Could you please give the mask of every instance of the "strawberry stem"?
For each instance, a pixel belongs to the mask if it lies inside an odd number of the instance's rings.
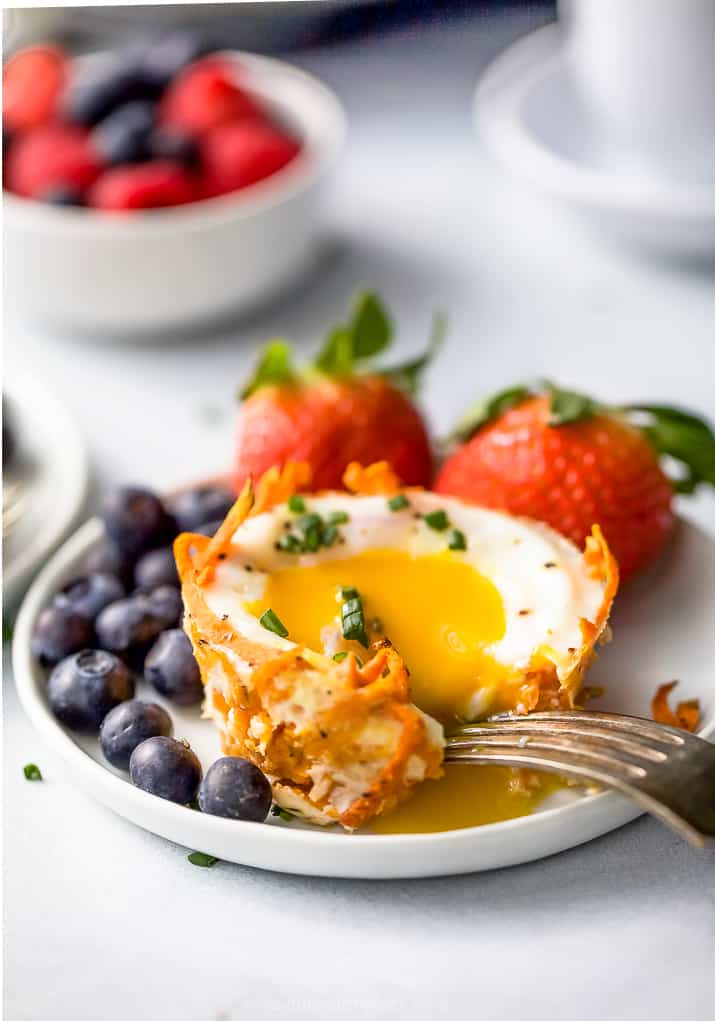
[[[329,332],[323,347],[314,362],[314,367],[327,376],[351,376],[357,363],[372,357],[387,348],[391,342],[393,334],[393,328],[387,312],[377,295],[373,292],[367,291],[357,294],[353,300],[350,315],[347,322],[333,327]]]
[[[702,483],[715,486],[715,433],[706,421],[680,408],[664,405],[631,405],[624,409],[629,416],[633,415],[632,424],[637,425],[648,438],[655,450],[675,462],[682,474],[672,480],[676,492],[690,494]]]
[[[446,332],[446,316],[442,313],[435,314],[427,347],[423,354],[400,365],[383,369],[372,367],[371,360],[390,346],[394,330],[388,312],[375,292],[365,291],[357,294],[352,301],[347,321],[333,326],[328,333],[322,347],[314,361],[301,369],[295,368],[290,347],[285,340],[278,338],[270,341],[262,351],[252,376],[238,396],[245,399],[263,386],[290,384],[308,378],[317,374],[343,380],[361,370],[383,377],[412,397],[417,392],[423,372],[441,348]]]
[[[483,426],[500,417],[507,411],[526,400],[533,395],[533,391],[528,387],[519,385],[500,391],[490,397],[475,402],[467,411],[448,438],[448,442],[466,442]]]
[[[238,397],[245,399],[262,386],[285,384],[292,382],[297,378],[292,358],[292,354],[289,344],[283,339],[274,339],[265,346],[261,353],[253,375],[240,392]]]
[[[387,379],[410,396],[415,396],[420,389],[423,373],[442,348],[447,333],[447,318],[444,312],[438,311],[434,315],[426,349],[423,354],[400,365],[382,370],[379,374]]]

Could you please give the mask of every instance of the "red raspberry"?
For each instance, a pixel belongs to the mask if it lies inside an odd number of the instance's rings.
[[[6,175],[6,186],[21,196],[31,198],[41,198],[43,193],[56,186],[70,186],[81,192],[91,185],[102,170],[100,158],[90,143],[88,133],[82,128],[59,124],[50,124],[31,129],[15,140],[11,146],[7,160]]]
[[[275,173],[295,158],[300,150],[300,143],[266,123],[242,121],[218,126],[209,131],[201,141],[201,156],[205,174],[204,187],[207,195],[218,195],[251,185]]]
[[[194,201],[197,196],[193,178],[179,163],[168,161],[154,161],[141,164],[118,166],[103,173],[92,188],[88,197],[88,205],[110,211],[122,211],[180,205]]]
[[[162,125],[197,135],[218,124],[241,119],[262,119],[264,114],[259,101],[236,83],[236,68],[228,62],[214,58],[204,60],[191,65],[169,85],[161,105],[160,118]]]
[[[67,76],[68,60],[59,49],[49,46],[34,46],[23,50],[12,56],[3,69],[3,89],[2,104],[4,129],[11,132],[23,130],[40,125],[49,119],[55,111],[59,97]]]

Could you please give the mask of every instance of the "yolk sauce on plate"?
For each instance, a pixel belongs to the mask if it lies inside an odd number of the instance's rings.
[[[312,566],[290,566],[269,574],[263,597],[246,608],[258,617],[270,607],[288,629],[290,640],[318,651],[323,648],[323,630],[339,617],[338,590],[350,585],[359,591],[367,620],[378,617],[383,630],[410,669],[411,698],[417,706],[449,727],[464,719],[474,688],[499,685],[509,671],[490,656],[486,647],[502,638],[506,624],[502,602],[496,587],[456,553],[446,552],[416,557],[403,550],[372,550],[344,559],[326,561]],[[529,814],[545,789],[512,791],[513,772],[505,767],[449,765],[442,780],[421,783],[410,800],[371,824],[373,833],[432,832],[475,825]]]

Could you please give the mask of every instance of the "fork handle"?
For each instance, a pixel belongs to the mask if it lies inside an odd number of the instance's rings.
[[[715,848],[715,747],[702,740],[698,741],[699,748],[694,750],[691,743],[671,777],[662,775],[626,779],[601,768],[598,763],[576,753],[568,753],[561,750],[555,755],[547,749],[479,744],[480,738],[475,738],[476,748],[447,748],[445,762],[501,765],[523,767],[552,772],[582,781],[590,781],[618,791],[687,839],[690,844],[699,848]]]

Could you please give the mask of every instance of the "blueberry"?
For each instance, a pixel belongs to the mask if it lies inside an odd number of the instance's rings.
[[[84,206],[84,201],[82,191],[69,184],[55,184],[40,193],[37,197],[40,201],[57,206]]]
[[[192,170],[198,169],[200,164],[200,158],[198,146],[192,138],[176,130],[165,128],[157,128],[152,133],[148,142],[148,148],[151,159],[173,160],[180,163]]]
[[[97,151],[108,165],[141,161],[150,158],[149,142],[154,122],[155,108],[153,104],[145,101],[136,101],[122,105],[114,110],[96,126],[92,135],[92,140]]]
[[[67,656],[91,645],[93,641],[93,630],[91,622],[68,603],[60,604],[55,603],[41,612],[35,622],[31,642],[31,651],[43,666],[54,665]]]
[[[118,107],[127,102],[148,97],[151,93],[144,82],[137,53],[133,50],[115,53],[112,58],[77,66],[64,98],[61,111],[65,118],[76,123],[89,126],[97,123]]]
[[[106,538],[96,545],[84,559],[83,568],[85,574],[92,574],[96,573],[111,574],[119,578],[126,589],[131,586],[133,579],[133,560],[125,556],[114,542]]]
[[[136,487],[118,487],[105,498],[101,511],[101,515],[110,539],[115,542],[119,549],[126,557],[136,559],[148,550],[165,544],[172,539],[176,529],[175,524],[167,514],[161,501],[156,495],[145,489]]]
[[[123,598],[125,594],[124,586],[116,575],[105,573],[94,573],[75,579],[66,585],[55,597],[54,605],[61,605],[66,604],[91,621],[108,605]]]
[[[96,619],[95,626],[98,643],[101,648],[117,654],[133,663],[139,663],[152,643],[166,626],[163,619],[155,613],[146,596],[142,594],[136,594],[110,604],[102,610]]]
[[[200,702],[203,696],[203,687],[199,668],[193,653],[191,644],[185,633],[179,628],[165,631],[161,634],[146,657],[144,667],[144,677],[158,692],[177,704],[187,706]]]
[[[131,699],[118,705],[107,714],[101,724],[99,735],[100,744],[105,758],[116,768],[128,770],[131,754],[139,744],[151,737],[159,736],[170,737],[173,729],[171,719],[167,712],[158,704],[144,702],[138,699]]]
[[[264,821],[270,808],[272,800],[271,785],[263,773],[252,763],[244,758],[229,756],[218,759],[212,764],[201,783],[198,798],[201,811],[207,813],[232,819],[260,822]]]
[[[187,744],[166,736],[155,736],[147,739],[137,746],[131,755],[130,762],[130,775],[133,783],[144,791],[180,804],[187,804],[195,798],[202,776],[202,769],[197,757]]]
[[[64,724],[74,730],[96,732],[108,712],[120,703],[134,695],[134,683],[127,666],[116,657],[102,650],[85,649],[64,659],[53,669],[48,682],[48,699],[53,713]]]
[[[145,86],[160,93],[185,66],[207,52],[208,47],[205,39],[196,33],[186,30],[177,30],[154,40],[145,47],[140,65],[140,71]]]
[[[204,523],[192,529],[193,532],[202,535],[213,537],[223,522],[223,519],[216,519]]]
[[[152,613],[160,619],[163,625],[162,630],[178,627],[181,623],[184,608],[181,593],[174,585],[162,585],[148,592],[145,597]]]
[[[170,503],[170,509],[176,521],[179,530],[190,532],[206,522],[224,518],[235,502],[235,495],[225,488],[207,486],[185,491],[175,496]]]
[[[172,548],[167,546],[159,549],[149,551],[140,558],[135,567],[134,578],[136,586],[145,589],[150,589],[166,585],[178,587],[179,579]]]

